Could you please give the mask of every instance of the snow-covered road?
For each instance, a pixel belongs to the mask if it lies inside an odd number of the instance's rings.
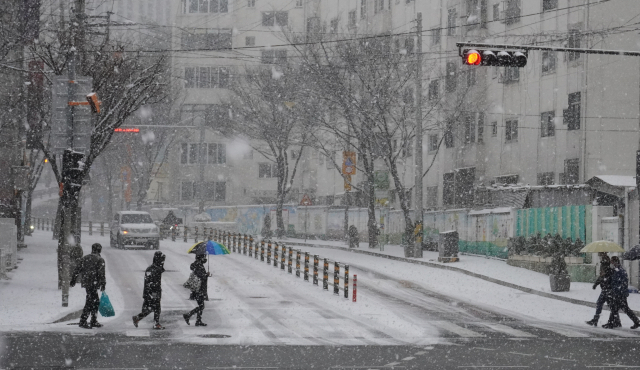
[[[81,335],[108,333],[130,337],[145,337],[193,343],[264,345],[431,345],[461,338],[515,339],[548,338],[587,338],[640,339],[640,333],[628,329],[609,331],[584,325],[582,321],[592,315],[592,309],[527,294],[457,273],[340,251],[315,249],[313,253],[352,264],[350,273],[358,275],[358,303],[316,286],[281,269],[241,254],[209,257],[212,276],[209,282],[209,298],[202,320],[210,325],[204,328],[185,325],[181,315],[195,306],[195,302],[187,300],[189,293],[182,285],[190,274],[189,265],[195,257],[185,252],[193,243],[161,241],[161,249],[167,256],[163,278],[162,321],[167,329],[162,331],[151,330],[153,314],[149,316],[135,329],[130,318],[141,310],[144,269],[151,263],[154,250],[133,249],[123,250],[109,248],[108,237],[83,235],[83,244],[86,254],[94,241],[103,244],[103,256],[107,263],[108,292],[117,312],[115,318],[101,318],[104,328],[87,331],[67,322],[51,324],[51,315],[43,315],[36,319],[30,314],[24,315],[18,322],[14,311],[24,307],[19,301],[34,298],[28,295],[16,296],[14,303],[0,303],[0,310],[6,310],[9,318],[0,320],[0,331],[53,331]],[[21,282],[20,274],[38,270],[29,263],[55,264],[54,260],[37,259],[38,242],[53,244],[50,239],[39,234],[34,236],[30,252],[14,275],[14,281],[0,285],[0,294],[11,292],[11,286]],[[38,292],[45,299],[57,302],[43,302],[42,310],[59,303],[59,292],[50,287]],[[77,287],[72,289],[71,301],[76,311],[85,293]],[[50,269],[42,269],[43,276],[32,277],[44,279]],[[25,313],[34,313],[34,308],[26,308]]]

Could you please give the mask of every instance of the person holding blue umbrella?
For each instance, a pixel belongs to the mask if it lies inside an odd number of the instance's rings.
[[[229,254],[229,250],[222,244],[209,240],[210,241],[197,243],[189,249],[188,253],[196,254],[196,260],[189,266],[195,276],[200,280],[200,289],[193,292],[192,296],[199,305],[188,313],[183,314],[183,318],[188,325],[190,325],[190,319],[195,313],[197,316],[195,326],[207,326],[207,324],[202,322],[202,313],[205,307],[204,301],[208,299],[207,284],[207,280],[212,274],[204,269],[204,263],[208,261],[206,255],[220,255]]]

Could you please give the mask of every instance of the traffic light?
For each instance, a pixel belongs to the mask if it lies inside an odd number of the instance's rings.
[[[493,66],[512,67],[516,67],[521,68],[527,65],[527,53],[522,51],[492,50],[488,50],[466,49],[462,54],[464,64],[469,65]]]
[[[101,109],[100,110],[101,101],[99,101],[97,94],[93,92],[85,96],[93,112],[99,114]]]
[[[73,202],[77,202],[79,193],[82,185],[83,160],[84,155],[85,154],[68,149],[63,152],[62,174],[63,184],[62,201],[68,204]]]

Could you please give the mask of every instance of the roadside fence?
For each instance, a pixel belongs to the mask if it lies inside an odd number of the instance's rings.
[[[287,273],[303,279],[303,281],[311,281],[313,285],[319,285],[320,279],[320,261],[322,261],[322,284],[323,290],[329,290],[331,285],[334,295],[342,294],[345,299],[349,299],[349,286],[350,282],[349,265],[338,261],[334,261],[327,258],[321,258],[318,254],[312,256],[308,253],[270,240],[263,239],[258,242],[252,235],[232,233],[215,229],[209,229],[209,234],[203,233],[209,239],[224,244],[231,253],[242,254],[265,263]],[[356,302],[356,278],[354,274],[353,302]],[[333,274],[332,281],[330,280],[331,266],[333,266]],[[310,263],[313,256],[313,264]]]

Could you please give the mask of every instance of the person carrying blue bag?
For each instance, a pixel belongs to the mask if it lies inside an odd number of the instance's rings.
[[[85,288],[86,294],[85,305],[80,319],[79,326],[86,329],[99,328],[104,326],[97,321],[97,315],[100,303],[100,299],[98,293],[99,288],[103,293],[106,287],[105,266],[105,261],[100,255],[102,248],[101,244],[97,243],[92,245],[92,253],[79,259],[70,282],[71,287],[75,286],[78,276],[81,275],[81,286]],[[91,316],[91,322],[87,323],[88,316]]]

